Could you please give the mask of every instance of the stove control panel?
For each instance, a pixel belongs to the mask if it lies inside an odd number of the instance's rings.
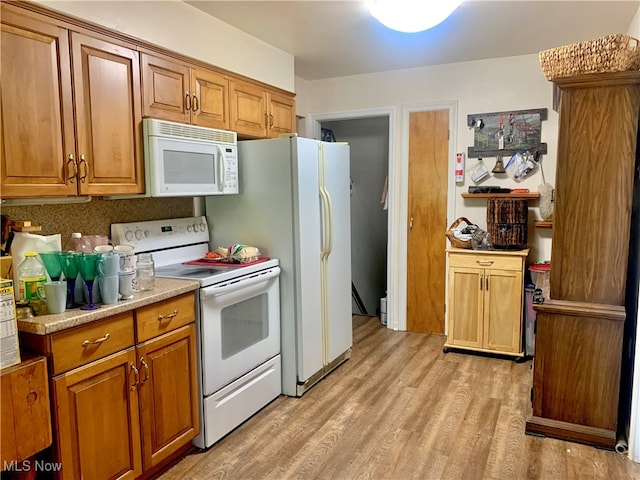
[[[141,252],[179,247],[200,243],[209,242],[209,232],[207,222],[204,216],[199,217],[193,217],[115,224],[111,224],[111,240],[115,245],[122,244],[132,245],[137,252]]]

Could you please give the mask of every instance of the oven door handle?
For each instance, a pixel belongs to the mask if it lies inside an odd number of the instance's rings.
[[[230,291],[236,291],[242,288],[246,288],[273,278],[279,276],[281,270],[280,267],[275,267],[268,270],[256,273],[239,279],[235,279],[221,283],[217,285],[206,287],[201,290],[201,296],[206,298],[224,294]]]

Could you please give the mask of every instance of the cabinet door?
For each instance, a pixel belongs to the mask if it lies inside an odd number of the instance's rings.
[[[77,129],[79,184],[80,193],[84,195],[132,194],[144,192],[144,163],[142,153],[142,126],[140,80],[138,53],[134,49],[114,44],[104,40],[72,32],[71,41]]]
[[[192,111],[191,124],[207,127],[229,130],[229,79],[216,71],[200,68],[194,68],[191,72]]]
[[[266,91],[262,87],[245,82],[241,82],[233,79],[230,83],[230,129],[235,131],[240,135],[261,138],[266,137],[267,125]]]
[[[286,133],[292,133],[296,131],[295,106],[295,102],[292,97],[272,92],[269,92],[268,99],[269,118],[268,137],[277,137],[281,134]]]
[[[140,453],[140,434],[137,387],[138,377],[135,368],[135,350],[131,348],[88,364],[53,378],[54,408],[56,417],[58,458],[62,465],[62,473],[65,479],[133,479],[142,473]]]
[[[138,363],[141,375],[139,392],[142,434],[143,465],[146,470],[156,465],[177,450],[190,442],[199,432],[199,420],[198,403],[199,391],[197,377],[195,333],[194,323],[138,345],[137,349]]]
[[[522,297],[522,272],[514,271],[487,269],[485,279],[484,302],[484,335],[483,348],[508,353],[521,353]]]
[[[146,54],[141,54],[143,109],[143,116],[184,123],[190,123],[191,116],[190,107],[191,103],[190,78],[190,67],[171,60]]]
[[[449,269],[448,324],[449,329],[447,343],[463,347],[482,348],[483,334],[482,324],[483,318],[483,288],[484,278],[483,269],[477,269],[457,267]]]
[[[12,7],[3,3],[1,13],[2,26],[1,41],[0,91],[3,120],[0,129],[0,156],[2,197],[77,196],[77,185],[72,177],[75,171],[75,143],[68,30],[35,17],[17,14]]]

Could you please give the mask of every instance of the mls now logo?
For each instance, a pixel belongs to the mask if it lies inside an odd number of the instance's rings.
[[[30,460],[26,460],[19,462],[14,460],[10,461],[4,460],[2,471],[21,472],[57,472],[62,470],[62,463],[58,462],[51,462],[39,460],[32,461]]]

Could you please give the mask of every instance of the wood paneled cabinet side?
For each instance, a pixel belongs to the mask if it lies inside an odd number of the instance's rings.
[[[144,192],[144,178],[142,148],[139,62],[135,46],[115,42],[105,37],[71,31],[55,19],[2,3],[1,7],[2,39],[1,91],[3,110],[2,136],[0,140],[2,198],[24,197],[131,194]]]
[[[22,461],[26,460],[52,444],[51,412],[46,360],[45,356],[26,357],[23,353],[23,361],[16,365],[1,369],[0,386],[1,417],[0,434],[0,464],[3,469],[12,466],[20,467]]]
[[[142,53],[141,60],[143,98],[143,116],[212,128],[229,130],[229,79],[225,75],[212,69],[186,64],[169,57]]]
[[[239,136],[254,138],[267,138],[276,137],[284,133],[295,133],[295,101],[292,96],[288,96],[268,89],[260,85],[235,79],[230,81],[230,113],[231,117],[230,128],[237,132]]]
[[[523,282],[524,263],[528,250],[498,255],[487,252],[467,253],[454,249],[447,249],[449,264],[448,273],[448,297],[447,308],[448,336],[445,349],[456,348],[505,354],[519,357],[523,355],[522,342]]]

